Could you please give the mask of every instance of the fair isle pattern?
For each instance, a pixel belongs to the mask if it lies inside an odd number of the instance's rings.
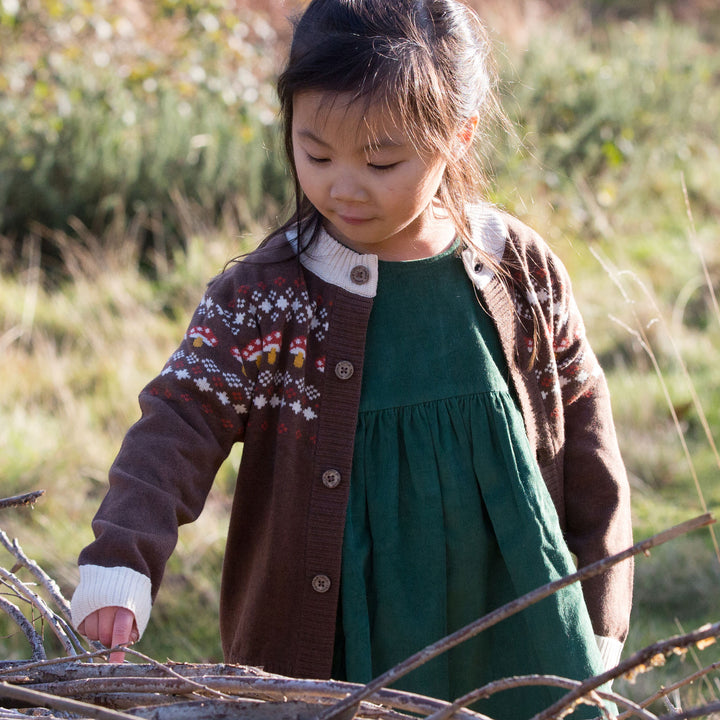
[[[246,421],[252,410],[265,412],[285,408],[307,421],[316,420],[319,408],[320,390],[306,379],[310,373],[325,373],[325,357],[315,360],[312,368],[304,367],[308,340],[324,341],[329,328],[329,311],[320,297],[310,300],[304,283],[279,277],[269,286],[264,283],[240,286],[231,301],[223,303],[207,291],[196,311],[183,343],[170,358],[160,376],[192,387],[179,394],[182,400],[190,402],[193,391],[208,399],[200,404],[206,414],[222,414],[222,409],[230,408]],[[281,434],[288,429],[280,421],[277,431]],[[293,359],[282,365],[280,359],[283,355]],[[271,424],[258,417],[262,426]]]
[[[533,370],[544,401],[554,395],[552,404],[555,409],[552,415],[557,416],[563,403],[570,404],[592,390],[588,389],[602,372],[594,353],[586,351],[585,332],[581,321],[570,324],[570,317],[580,317],[577,313],[572,316],[567,303],[572,301],[569,288],[563,286],[561,277],[556,273],[550,273],[546,268],[535,266],[525,278],[525,297],[515,297],[515,310],[526,328],[533,328],[533,307],[538,318],[542,318],[553,344],[554,358],[541,365],[535,363]],[[531,357],[535,348],[532,335],[524,334],[521,346],[527,353],[527,360]]]

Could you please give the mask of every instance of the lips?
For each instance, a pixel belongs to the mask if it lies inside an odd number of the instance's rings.
[[[357,217],[341,215],[337,215],[345,224],[352,225],[360,225],[369,221],[372,218]]]

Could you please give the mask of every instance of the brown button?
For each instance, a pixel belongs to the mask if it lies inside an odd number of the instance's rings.
[[[341,476],[340,472],[334,469],[329,469],[324,472],[322,476],[322,481],[324,485],[328,488],[336,488],[340,484],[341,480]]]
[[[366,266],[358,265],[353,267],[350,273],[350,277],[353,283],[360,285],[366,284],[370,278],[370,271]]]
[[[354,368],[351,362],[343,360],[338,362],[335,367],[335,373],[338,378],[342,380],[347,380],[351,378],[354,372]]]
[[[317,574],[312,580],[312,586],[315,591],[319,593],[326,593],[330,589],[331,583],[329,577],[323,574]]]

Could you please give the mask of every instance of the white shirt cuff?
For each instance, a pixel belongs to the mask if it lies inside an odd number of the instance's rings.
[[[76,628],[90,613],[105,607],[115,606],[127,608],[134,614],[139,636],[142,636],[148,623],[152,604],[150,579],[137,571],[124,567],[106,567],[94,565],[79,565],[80,581],[73,595],[71,603],[72,621]]]

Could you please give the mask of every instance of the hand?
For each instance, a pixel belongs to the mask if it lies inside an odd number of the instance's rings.
[[[119,645],[136,642],[139,636],[134,614],[126,608],[115,606],[108,606],[95,611],[86,617],[79,625],[78,631],[90,640],[96,640],[109,648]],[[109,662],[114,663],[122,663],[126,654],[122,651],[110,653]]]

